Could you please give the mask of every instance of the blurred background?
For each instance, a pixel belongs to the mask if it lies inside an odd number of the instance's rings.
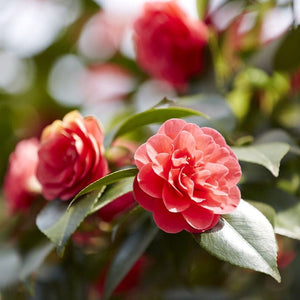
[[[226,137],[231,136],[236,145],[246,144],[254,139],[282,141],[291,140],[297,151],[300,140],[300,0],[241,0],[237,1],[221,0],[202,1],[188,0],[177,1],[191,18],[201,17],[209,27],[211,33],[205,73],[190,83],[188,91],[184,95],[167,82],[152,78],[142,70],[136,62],[132,36],[132,25],[146,0],[0,0],[0,179],[3,183],[9,160],[9,156],[19,141],[33,137],[39,137],[44,127],[73,109],[77,109],[84,115],[94,115],[101,121],[105,132],[109,132],[122,118],[152,107],[165,97],[176,99],[184,96],[191,100],[193,95],[211,95],[201,100],[201,110],[212,116],[212,124],[220,129]],[[195,270],[188,275],[187,285],[197,286],[192,294],[180,288],[170,288],[163,299],[181,300],[198,299],[300,299],[300,246],[298,241],[280,236],[280,264],[283,280],[281,285],[263,275],[246,271],[242,272],[203,253],[189,257],[191,269],[194,260],[199,259],[203,265],[203,272]],[[300,167],[298,158],[290,157],[285,161],[286,168],[281,181],[277,185],[299,197]],[[254,189],[263,191],[265,181],[269,182],[270,176],[262,170],[249,167],[243,176],[249,181],[243,188],[244,194],[255,199],[251,183],[257,184]],[[4,227],[7,216],[5,201],[0,201],[0,225]],[[165,243],[174,243],[174,237],[166,237]],[[155,293],[150,299],[161,299]],[[78,299],[74,295],[64,299]],[[179,248],[173,256],[180,255]],[[192,107],[199,107],[193,102]]]

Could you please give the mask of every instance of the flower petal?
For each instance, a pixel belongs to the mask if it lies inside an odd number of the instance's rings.
[[[167,210],[173,213],[181,212],[189,208],[191,201],[189,197],[185,194],[182,194],[175,190],[170,184],[167,183],[164,185],[162,197]]]
[[[146,147],[147,153],[149,157],[152,161],[155,161],[158,154],[165,153],[171,153],[173,150],[172,140],[167,136],[162,134],[157,134],[148,139],[146,143]]]
[[[151,162],[151,161],[147,153],[146,146],[146,144],[142,144],[136,151],[134,156],[135,162],[136,165],[138,169],[140,169],[145,165]]]
[[[140,187],[137,180],[137,177],[136,177],[133,184],[133,188],[134,196],[137,202],[145,209],[149,211],[153,211],[154,207],[154,203],[157,199],[150,196],[143,191]]]
[[[194,138],[191,133],[190,133],[186,131],[181,131],[177,136],[174,141],[174,149],[179,149],[181,150],[186,149],[190,156],[190,160],[193,156],[195,149],[195,147],[196,143]]]
[[[137,180],[141,189],[151,197],[160,198],[162,197],[162,192],[165,180],[164,180],[155,173],[152,168],[152,163],[150,163],[142,167],[137,176]]]
[[[165,207],[161,201],[156,201],[154,205],[153,213],[153,217],[155,222],[159,228],[168,233],[177,233],[185,229],[187,226],[186,222],[180,213],[173,213],[168,211]]]
[[[210,194],[209,200],[206,201],[201,203],[201,206],[210,210],[217,214],[225,214],[230,213],[235,210],[239,203],[241,198],[240,189],[236,186],[235,186],[231,188],[227,196],[222,195]]]
[[[164,134],[171,138],[173,140],[175,139],[177,135],[187,123],[184,120],[180,119],[170,119],[163,124],[158,131],[159,134]]]
[[[182,215],[189,225],[198,230],[206,230],[211,228],[215,225],[214,222],[216,221],[215,214],[211,211],[204,208],[198,205],[192,205],[194,206],[190,206],[190,208],[183,212],[182,211]]]

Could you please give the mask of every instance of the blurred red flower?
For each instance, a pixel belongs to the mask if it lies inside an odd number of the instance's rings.
[[[26,211],[31,205],[34,198],[40,191],[40,185],[35,177],[38,158],[37,151],[38,153],[39,141],[35,138],[30,139],[22,140],[16,146],[14,152],[10,153],[8,170],[5,177],[3,191],[10,213],[16,213],[22,211]]]
[[[289,266],[295,258],[297,254],[297,253],[294,249],[289,247],[290,246],[286,243],[287,241],[287,239],[282,236],[278,235],[277,236],[278,249],[277,258],[277,264],[279,269],[283,269]]]
[[[149,261],[148,257],[146,255],[142,255],[135,263],[131,269],[119,284],[116,288],[114,292],[114,295],[116,295],[125,293],[130,292],[136,288],[137,288],[148,265]],[[94,286],[99,294],[103,296],[105,280],[107,273],[107,267],[95,283]]]
[[[41,138],[41,144],[38,153],[39,158],[37,169],[37,177],[42,186],[42,192],[46,199],[51,200],[57,198],[64,200],[69,200],[90,183],[106,175],[109,171],[107,162],[103,154],[104,150],[103,145],[103,133],[96,119],[90,116],[83,118],[76,110],[67,114],[62,121],[57,120],[43,130]]]
[[[134,165],[134,154],[140,144],[135,141],[126,139],[127,138],[116,138],[118,139],[114,140],[111,146],[108,150],[106,155],[107,155],[108,160],[117,167],[119,168],[130,165]]]
[[[92,65],[87,68],[85,73],[82,78],[83,90],[84,97],[90,105],[100,104],[101,102],[105,102],[123,100],[124,97],[133,90],[134,84],[135,84],[134,79],[128,71],[118,65],[110,63],[104,64],[98,64]]]
[[[98,213],[99,216],[103,221],[110,222],[116,218],[119,215],[127,211],[131,208],[133,207],[136,202],[135,200],[132,192],[129,192],[117,198],[113,201],[99,210]]]
[[[184,230],[191,232],[201,232],[215,226],[219,219],[219,215],[232,212],[238,205],[240,200],[240,193],[237,184],[241,176],[240,166],[235,155],[219,132],[213,129],[205,127],[201,128],[194,124],[178,119],[172,119],[165,122],[160,128],[157,134],[148,139],[148,141],[139,147],[135,154],[135,161],[139,171],[134,184],[134,192],[137,202],[147,210],[153,213],[154,220],[159,228],[170,233],[174,233]]]
[[[110,59],[119,49],[121,45],[125,30],[129,23],[129,19],[120,14],[114,13],[109,12],[104,10],[101,10],[90,19],[84,26],[80,36],[78,45],[80,50],[83,54],[89,58],[94,59],[100,60],[104,61]]]
[[[291,91],[295,94],[299,93],[300,89],[300,68],[298,69],[292,74],[291,79]]]
[[[189,79],[193,76],[202,72],[204,65],[204,49],[208,39],[208,31],[206,25],[199,20],[191,20],[188,16],[179,6],[176,2],[172,1],[166,2],[156,2],[146,3],[142,13],[137,19],[134,24],[134,41],[137,58],[137,61],[141,67],[153,77],[167,81],[175,87],[179,89],[184,89]]]

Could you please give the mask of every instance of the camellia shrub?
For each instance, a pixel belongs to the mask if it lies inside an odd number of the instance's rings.
[[[203,1],[152,0],[126,3],[114,0],[84,1],[43,1],[43,18],[32,18],[36,10],[41,11],[41,2],[20,0],[23,6],[4,5],[3,11],[12,18],[7,24],[0,11],[0,26],[15,23],[10,32],[3,30],[0,37],[0,61],[5,62],[0,80],[0,136],[2,140],[0,172],[2,183],[0,221],[0,299],[42,300],[47,299],[126,299],[157,300],[218,299],[300,299],[300,242],[300,99],[297,84],[299,70],[300,12],[294,1]],[[14,28],[22,29],[22,34],[15,34]],[[278,23],[276,31],[272,25]]]

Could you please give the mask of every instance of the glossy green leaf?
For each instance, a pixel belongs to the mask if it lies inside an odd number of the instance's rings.
[[[133,185],[134,177],[130,177],[122,180],[110,186],[108,186],[103,194],[95,204],[93,208],[90,213],[93,213],[97,211],[115,199],[133,190]]]
[[[82,196],[82,198],[74,203],[68,208],[65,204],[60,201],[53,201],[48,204],[39,214],[36,219],[36,223],[38,227],[55,245],[59,254],[62,255],[66,244],[68,240],[84,219],[88,214],[102,192],[102,189],[91,192],[92,193]]]
[[[263,166],[269,170],[273,175],[277,177],[279,173],[280,162],[284,155],[289,151],[290,147],[288,144],[282,143],[267,143],[265,144],[257,144],[249,146],[239,147],[232,147],[232,149],[238,158],[239,160],[247,162],[259,164]]]
[[[78,193],[74,198],[70,205],[71,207],[75,201],[76,200],[83,195],[84,195],[92,191],[98,190],[103,188],[105,186],[116,182],[125,178],[131,177],[135,176],[138,172],[138,168],[129,168],[121,170],[109,174],[92,183]]]
[[[155,123],[161,123],[166,121],[171,118],[181,118],[189,116],[194,115],[200,116],[204,118],[208,117],[202,113],[198,111],[187,108],[179,107],[168,107],[166,108],[153,108],[140,113],[134,115],[130,117],[123,123],[121,125],[118,129],[114,135],[114,139],[131,131],[139,127]]]
[[[114,290],[130,270],[138,259],[144,252],[155,236],[158,231],[158,229],[148,217],[143,223],[138,225],[135,231],[131,232],[128,236],[120,246],[110,265],[106,279],[104,291],[104,299],[109,299]]]
[[[123,179],[135,176],[138,170],[135,167],[114,172],[107,175],[94,182],[78,193],[68,207],[60,201],[52,201],[40,212],[37,218],[36,223],[39,229],[56,245],[58,253],[62,256],[66,243],[70,237],[89,213],[93,211],[93,207],[107,185],[114,183]],[[103,202],[102,207],[114,199],[110,198],[100,202]]]
[[[197,242],[205,249],[213,255],[222,260],[241,267],[247,268],[267,274],[271,276],[280,283],[280,275],[277,268],[277,245],[273,228],[269,222],[261,212],[245,201],[241,200],[241,203],[233,213],[223,216],[218,226],[210,231],[200,234],[194,235]]]
[[[298,27],[289,31],[283,40],[276,54],[274,59],[274,63],[275,69],[286,71],[293,71],[297,69],[297,68],[300,64],[299,48],[300,42],[300,26],[298,26]]]

